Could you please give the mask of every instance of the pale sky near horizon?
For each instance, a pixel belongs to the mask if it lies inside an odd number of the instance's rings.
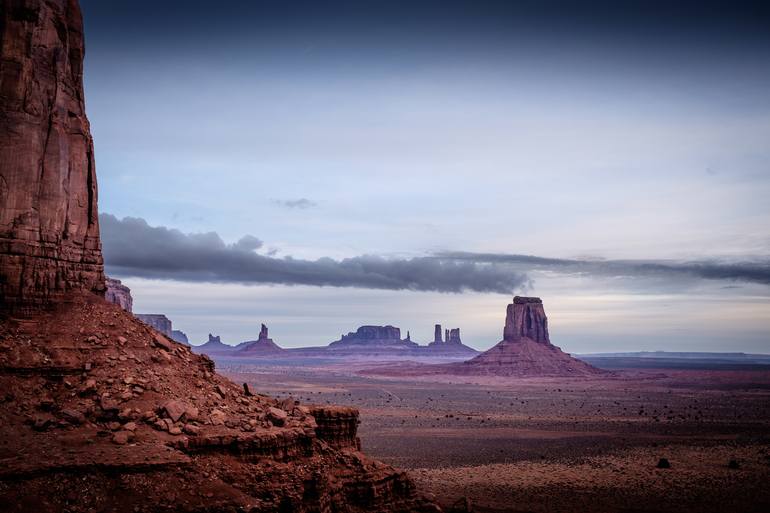
[[[276,342],[287,347],[325,344],[362,324],[394,324],[422,343],[432,339],[433,323],[461,328],[465,342],[484,350],[500,339],[506,304],[515,292],[543,297],[555,344],[570,352],[657,350],[770,352],[770,16],[760,2],[628,2],[622,9],[612,2],[587,2],[579,9],[566,2],[218,2],[82,1],[86,33],[85,99],[95,142],[101,211],[117,218],[103,223],[107,271],[132,287],[137,312],[165,313],[198,344],[213,332],[231,344],[255,338],[264,321]],[[448,252],[539,256],[553,259],[740,263],[740,273],[724,278],[689,267],[664,274],[640,272],[633,266],[602,268],[533,267],[521,261],[507,268],[480,258],[461,268],[436,267],[431,261],[401,262]],[[161,226],[188,234],[217,232],[218,237],[187,237],[150,229]],[[123,217],[143,218],[149,226],[122,224]],[[363,254],[377,258],[375,279]]]

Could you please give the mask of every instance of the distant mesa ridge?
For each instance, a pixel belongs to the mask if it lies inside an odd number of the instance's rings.
[[[209,333],[207,342],[197,346],[193,346],[193,350],[200,353],[211,355],[219,355],[231,353],[235,350],[235,347],[231,345],[223,343],[220,336],[216,336]]]
[[[400,328],[389,325],[383,326],[365,325],[358,328],[355,332],[351,332],[346,335],[342,335],[340,339],[329,344],[328,348],[332,350],[379,348],[386,347],[396,349],[407,349],[419,347],[419,345],[409,339],[401,339],[401,332]]]
[[[139,320],[170,338],[185,345],[189,345],[189,341],[187,335],[182,331],[173,329],[173,322],[164,314],[134,314]]]
[[[105,282],[106,288],[105,295],[105,299],[110,302],[116,304],[128,312],[132,312],[133,304],[133,299],[131,293],[130,288],[117,279],[106,277]]]

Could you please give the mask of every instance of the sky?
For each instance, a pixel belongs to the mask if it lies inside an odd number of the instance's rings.
[[[554,343],[573,353],[637,350],[770,352],[770,78],[770,7],[759,2],[569,2],[349,1],[311,2],[203,1],[82,0],[86,39],[85,87],[88,113],[95,142],[105,269],[133,289],[135,312],[164,313],[197,344],[212,332],[231,344],[255,338],[263,321],[281,346],[323,345],[363,324],[393,324],[423,343],[432,339],[434,323],[460,328],[465,343],[486,350],[500,340],[505,309],[514,294],[543,297]]]

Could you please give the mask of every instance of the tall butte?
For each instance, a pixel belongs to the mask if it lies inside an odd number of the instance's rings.
[[[503,331],[503,340],[489,350],[466,362],[451,365],[454,371],[465,374],[485,374],[507,376],[578,376],[604,374],[605,372],[571,356],[551,343],[548,330],[548,321],[541,298],[516,296],[507,307],[505,325]]]
[[[2,50],[0,65],[0,232],[0,309],[17,313],[28,313],[61,300],[71,291],[81,290],[100,292],[105,289],[97,210],[97,188],[92,139],[86,114],[82,83],[84,50],[81,14],[76,1],[43,2],[39,1],[4,0],[2,4],[0,35]]]
[[[420,495],[406,474],[364,456],[357,436],[358,411],[352,408],[304,405],[292,399],[278,401],[240,386],[215,373],[213,361],[168,338],[102,297],[104,282],[97,218],[97,193],[92,144],[84,109],[82,82],[83,42],[81,14],[76,0],[3,0],[0,4],[2,59],[0,63],[0,221],[0,272],[3,310],[12,315],[0,315],[0,510],[12,512],[172,512],[289,511],[298,513],[440,511]]]

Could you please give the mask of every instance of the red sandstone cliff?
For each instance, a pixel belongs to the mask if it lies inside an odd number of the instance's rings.
[[[81,85],[83,49],[81,15],[76,0],[3,0],[0,4],[2,55],[0,66],[0,288],[2,307],[15,315],[0,317],[0,509],[4,512],[175,512],[290,511],[298,513],[439,511],[434,505],[419,495],[408,476],[361,454],[356,434],[358,411],[350,408],[312,407],[259,395],[216,374],[212,361],[171,340],[102,296],[104,281],[97,218],[96,178]]]
[[[71,290],[104,291],[104,280],[97,211],[97,189],[92,140],[85,112],[82,82],[84,48],[80,10],[76,0],[48,2],[29,0],[6,1],[2,3],[0,29],[0,206],[0,308],[22,313],[59,301]]]

